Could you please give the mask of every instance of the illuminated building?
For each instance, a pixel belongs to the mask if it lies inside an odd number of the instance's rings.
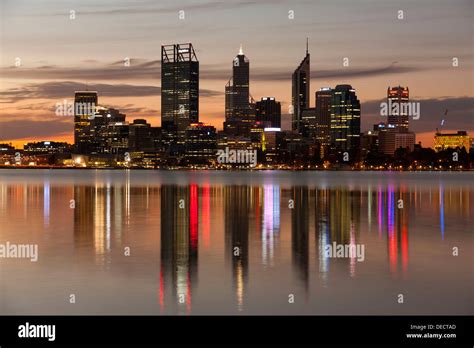
[[[388,115],[388,119],[387,121],[388,125],[393,125],[396,130],[401,131],[408,131],[409,125],[409,117],[408,112],[406,108],[402,107],[402,104],[405,104],[409,102],[409,91],[408,87],[403,87],[400,86],[396,87],[388,87],[387,94],[387,99],[388,105],[393,106],[394,104],[398,104],[398,107],[394,109],[394,112],[390,106],[390,111]]]
[[[256,117],[256,122],[263,122],[264,127],[268,127],[277,128],[281,127],[281,106],[280,102],[277,102],[274,97],[264,97],[260,99],[262,100],[256,103],[255,111]]]
[[[469,136],[466,131],[457,131],[457,133],[444,133],[436,132],[434,139],[435,146],[434,144],[435,151],[439,152],[440,151],[451,148],[451,149],[460,148],[465,148],[466,151],[469,151],[470,145],[470,140]]]
[[[217,149],[216,130],[213,126],[202,123],[192,123],[186,130],[186,146],[185,159],[188,164],[209,164],[215,158]]]
[[[90,118],[94,115],[98,100],[98,95],[96,91],[75,91],[74,112],[74,137],[75,151],[79,153],[89,153],[90,137]]]
[[[310,139],[315,140],[316,132],[315,127],[316,129],[316,120],[317,116],[316,113],[316,108],[308,108],[301,110],[301,114],[300,133],[305,137]]]
[[[161,46],[161,57],[162,61],[161,74],[161,99],[162,129],[164,140],[168,146],[173,145],[178,152],[184,148],[185,136],[186,128],[192,123],[197,123],[199,119],[199,64],[192,43],[184,44],[165,45]]]
[[[67,152],[71,150],[71,145],[65,142],[43,141],[38,142],[32,142],[24,144],[24,152],[30,154],[41,154],[62,153]]]
[[[317,142],[321,145],[322,155],[326,154],[331,142],[330,130],[331,122],[331,104],[333,92],[331,88],[327,87],[324,87],[315,93],[315,101],[316,117],[314,127],[315,137]]]
[[[116,123],[121,123],[125,122],[126,115],[121,113],[116,109],[99,106],[95,110],[94,116],[90,118],[89,123],[89,128],[88,132],[89,136],[88,145],[88,154],[95,154],[112,153],[108,147],[107,137],[109,125]]]
[[[112,154],[117,155],[121,155],[128,151],[129,130],[129,126],[128,122],[115,122],[107,125],[105,132],[105,136],[106,152]]]
[[[397,87],[388,88],[387,93],[388,116],[386,126],[381,128],[378,136],[379,144],[379,151],[387,155],[394,155],[395,151],[400,148],[407,148],[411,153],[414,149],[416,138],[415,133],[409,131],[409,118],[408,109],[403,105],[408,105],[409,99],[409,92],[408,87],[403,87],[399,86]]]
[[[330,127],[332,147],[340,151],[354,151],[359,148],[360,138],[360,102],[357,97],[354,89],[349,85],[338,85],[333,91],[331,102],[331,123]]]
[[[301,123],[300,132],[307,138],[311,141],[309,142],[318,144],[320,151],[319,157],[322,158],[327,154],[330,144],[330,126],[331,114],[332,90],[331,88],[325,87],[316,92],[316,106],[313,108],[306,108],[301,111]]]
[[[360,149],[362,157],[368,156],[366,155],[370,153],[378,152],[378,132],[369,131],[366,133],[361,135],[360,145]]]
[[[379,152],[389,155],[394,155],[395,151],[400,148],[404,148],[411,152],[414,150],[414,146],[416,139],[416,135],[412,132],[401,132],[396,130],[394,125],[389,124],[384,127],[380,129],[378,134]]]
[[[302,110],[306,109],[310,107],[310,55],[308,51],[308,44],[307,42],[306,51],[306,55],[298,67],[294,72],[292,76],[292,102],[293,110],[292,129],[299,132],[302,131]]]
[[[255,119],[255,112],[252,107],[253,103],[250,99],[249,84],[249,60],[243,53],[241,45],[238,55],[233,59],[233,72],[232,76],[227,83],[225,87],[225,118],[224,129],[227,134],[236,135],[247,135]]]
[[[277,161],[278,154],[282,143],[282,139],[284,134],[281,130],[281,128],[265,128],[261,135],[261,141],[262,145],[261,148],[263,152],[264,150],[265,156],[265,161],[268,163],[273,163]]]

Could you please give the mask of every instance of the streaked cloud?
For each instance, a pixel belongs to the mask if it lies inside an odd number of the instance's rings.
[[[161,91],[160,87],[144,85],[114,84],[88,84],[72,81],[53,81],[55,82],[32,83],[19,87],[11,88],[4,91],[0,91],[0,102],[5,103],[13,103],[21,100],[34,99],[53,99],[74,98],[74,91],[87,89],[97,91],[99,96],[112,97],[133,97],[160,96]],[[204,97],[213,97],[223,95],[223,92],[204,89],[200,89],[200,95]]]

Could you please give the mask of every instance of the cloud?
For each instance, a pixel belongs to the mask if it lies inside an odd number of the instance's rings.
[[[131,6],[133,7],[110,8],[112,7],[105,8],[98,6],[94,9],[93,6],[86,10],[77,10],[77,13],[83,15],[109,16],[122,15],[145,14],[152,15],[158,13],[177,13],[181,10],[191,11],[208,10],[222,10],[235,9],[255,5],[273,5],[286,2],[282,0],[229,0],[221,1],[213,0],[211,1],[201,1],[193,4],[189,3],[176,6],[174,2],[172,6],[155,6],[160,3],[151,1],[151,6],[142,4],[138,7]],[[46,16],[50,15],[59,16],[64,16],[64,12],[57,12],[52,14],[43,14]]]
[[[0,69],[0,73],[4,79],[24,79],[28,80],[35,79],[42,79],[47,80],[51,79],[64,80],[84,80],[91,81],[114,80],[138,80],[143,79],[147,80],[154,79],[159,79],[161,73],[160,66],[160,61],[155,60],[149,61],[137,58],[130,58],[130,66],[124,66],[124,60],[106,64],[86,63],[79,67],[71,67],[45,66],[32,68],[22,67],[8,67]]]
[[[161,77],[161,62],[157,60],[147,60],[139,58],[130,58],[130,66],[125,66],[123,60],[103,64],[93,63],[86,63],[79,67],[44,66],[35,68],[13,67],[0,68],[0,73],[4,79],[47,80],[73,80],[98,81],[155,80],[159,81]],[[400,74],[426,70],[431,69],[426,66],[400,66],[396,61],[387,66],[375,67],[341,67],[340,69],[318,70],[312,72],[310,77],[318,79],[372,77],[381,75]],[[251,81],[289,81],[296,66],[277,68],[254,68],[251,72]],[[231,77],[232,71],[231,67],[201,64],[200,71],[200,80],[219,80],[226,81]]]
[[[420,119],[416,120],[410,119],[410,129],[416,132],[434,132],[436,128],[440,126],[442,120],[445,119],[444,127],[447,129],[456,129],[461,130],[474,131],[474,120],[472,115],[474,114],[474,97],[463,96],[465,97],[451,97],[424,99],[420,99],[410,98],[410,102],[420,102]],[[375,100],[363,102],[361,106],[361,110],[363,126],[364,130],[372,129],[373,124],[387,120],[380,116],[380,102],[387,102],[384,98],[383,100]],[[444,114],[447,109],[449,111],[445,117]]]
[[[75,90],[83,90],[87,87],[90,90],[98,91],[99,96],[114,97],[134,97],[159,96],[161,92],[161,87],[142,85],[116,84],[90,84],[86,86],[84,83],[72,81],[56,81],[50,82],[27,84],[21,87],[8,89],[4,91],[0,91],[0,102],[4,103],[6,102],[11,103],[28,99],[54,99],[73,98]],[[207,97],[213,97],[223,95],[223,92],[205,89],[200,89],[200,96]]]
[[[365,68],[354,68],[350,67],[330,70],[319,70],[311,72],[311,78],[316,79],[347,78],[370,77],[381,75],[399,74],[425,70],[429,68],[423,67],[398,66],[395,61],[391,64],[383,67]],[[253,69],[251,72],[251,81],[271,81],[275,82],[282,81],[291,81],[292,74],[297,66],[292,67],[273,69],[264,68],[258,69]],[[232,73],[230,68],[214,69],[210,66],[208,70],[203,69],[200,76],[204,79],[215,80],[228,80],[231,76]]]
[[[13,140],[27,138],[33,136],[38,139],[42,138],[47,139],[50,137],[59,135],[65,133],[73,133],[73,122],[72,118],[62,117],[56,117],[40,121],[20,119],[22,120],[12,120],[0,123],[0,143],[4,139]]]

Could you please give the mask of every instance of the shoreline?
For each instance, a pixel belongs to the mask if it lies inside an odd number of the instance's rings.
[[[25,169],[32,170],[76,170],[80,171],[83,170],[111,170],[122,171],[126,170],[149,171],[180,171],[184,172],[195,171],[209,171],[232,172],[238,172],[243,171],[247,172],[264,171],[278,171],[301,172],[299,171],[310,172],[474,172],[474,168],[470,169],[443,169],[445,168],[420,169],[415,170],[413,169],[362,169],[356,168],[352,169],[334,168],[330,169],[308,168],[293,169],[289,168],[256,168],[252,169],[236,168],[223,169],[221,168],[164,168],[140,168],[136,167],[132,168],[114,167],[68,167],[46,166],[18,166],[14,167],[10,166],[0,166],[0,170],[4,169],[13,170],[21,170]]]

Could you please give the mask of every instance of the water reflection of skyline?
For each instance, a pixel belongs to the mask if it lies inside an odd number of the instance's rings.
[[[0,184],[0,214],[32,219],[41,216],[44,229],[51,230],[61,219],[61,214],[72,214],[73,240],[75,250],[90,255],[97,266],[107,269],[111,261],[111,254],[114,249],[124,249],[126,239],[140,231],[130,229],[150,212],[159,213],[159,220],[150,221],[159,237],[159,251],[158,302],[163,313],[191,313],[199,278],[200,253],[221,249],[231,277],[236,310],[244,311],[252,280],[252,269],[257,267],[272,268],[289,255],[293,277],[301,286],[307,298],[311,296],[311,284],[314,279],[327,287],[332,271],[351,277],[358,277],[358,267],[364,266],[354,258],[329,259],[324,252],[326,246],[332,244],[364,244],[369,236],[386,242],[387,272],[394,277],[406,278],[410,270],[410,234],[418,211],[429,211],[434,218],[428,222],[437,226],[440,242],[446,239],[449,229],[448,219],[458,216],[468,219],[472,192],[461,187],[453,188],[442,185],[426,190],[388,183],[362,187],[311,187],[305,186],[283,187],[275,183],[249,186],[203,184],[147,186],[131,186],[126,177],[122,183],[109,180],[100,181],[93,185],[58,186],[48,179],[42,184]],[[222,224],[215,224],[215,214],[223,214]],[[75,200],[75,209],[69,210],[69,199]],[[294,208],[289,208],[287,198],[294,200]],[[403,209],[398,208],[399,199],[403,200]],[[223,235],[222,243],[213,237]],[[289,240],[289,249],[281,248]],[[180,207],[181,199],[185,206]]]

